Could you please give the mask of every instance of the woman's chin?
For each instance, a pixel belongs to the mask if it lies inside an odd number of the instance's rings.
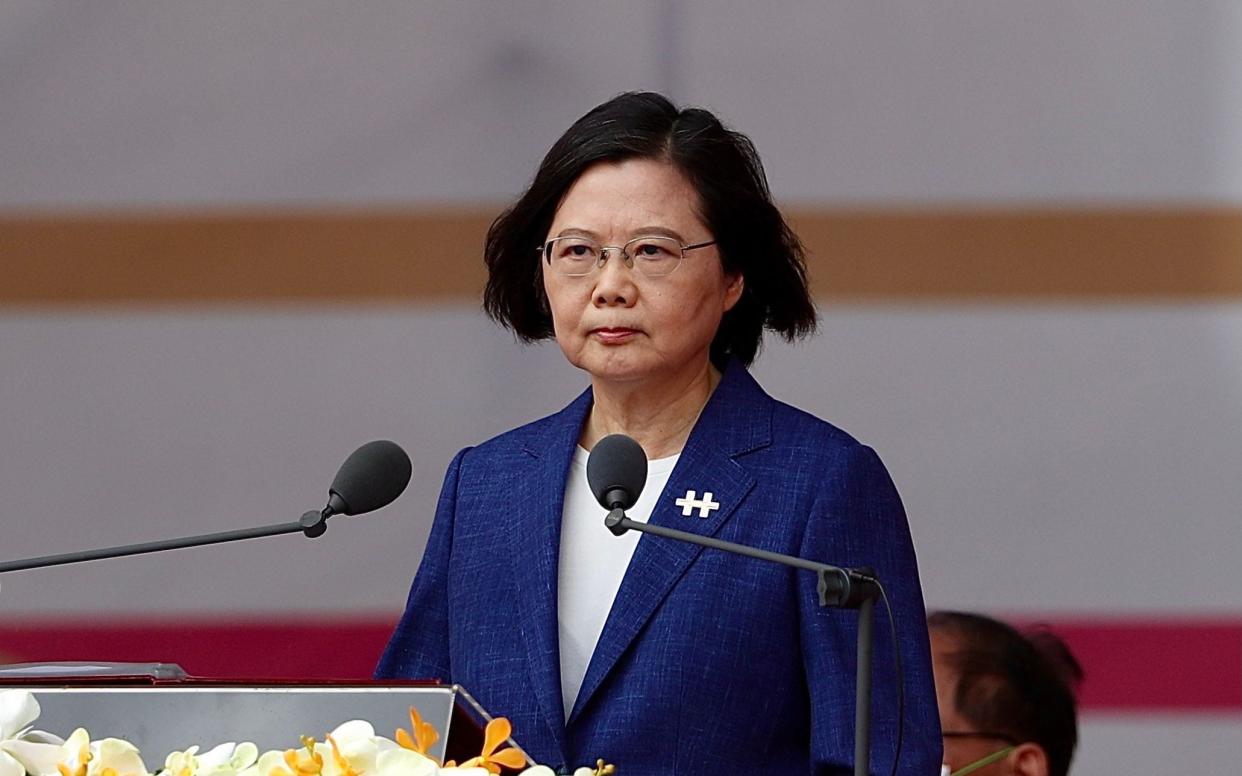
[[[623,351],[635,349],[611,347],[605,352],[595,352],[586,354],[574,364],[587,372],[593,380],[614,383],[623,383],[643,380],[661,372],[661,365],[652,359],[643,357],[640,353]]]

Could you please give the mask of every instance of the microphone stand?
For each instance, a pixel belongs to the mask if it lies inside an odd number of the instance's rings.
[[[615,507],[605,519],[605,524],[613,534],[619,536],[630,530],[685,542],[816,572],[818,580],[817,588],[820,606],[857,609],[859,613],[857,641],[854,776],[869,776],[872,681],[874,606],[879,590],[875,577],[867,570],[847,569],[675,529],[635,521],[627,517],[621,507]]]
[[[189,537],[60,554],[12,561],[0,562],[0,573],[47,567],[103,559],[192,547],[299,532],[310,538],[321,536],[326,532],[326,520],[336,512],[331,505],[320,511],[307,511],[297,522],[283,523],[254,528],[242,529]]]

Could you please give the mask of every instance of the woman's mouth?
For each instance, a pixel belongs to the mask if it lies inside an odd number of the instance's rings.
[[[621,344],[637,336],[639,332],[635,329],[624,327],[602,327],[590,330],[590,336],[600,342],[607,344]]]

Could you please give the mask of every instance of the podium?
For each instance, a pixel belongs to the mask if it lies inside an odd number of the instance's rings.
[[[253,741],[261,751],[299,748],[299,737],[306,734],[320,740],[338,724],[357,718],[374,724],[376,734],[392,739],[397,728],[410,728],[410,706],[441,735],[427,754],[437,759],[463,761],[480,754],[485,726],[492,718],[460,685],[443,685],[427,682],[318,682],[314,683],[262,682],[193,678],[170,664],[92,664],[0,666],[0,689],[20,688],[32,692],[42,708],[36,727],[66,737],[77,727],[85,727],[94,739],[116,736],[139,748],[150,768],[158,768],[166,755],[198,743],[205,749],[224,742]]]

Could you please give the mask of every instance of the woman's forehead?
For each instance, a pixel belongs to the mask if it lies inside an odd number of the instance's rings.
[[[655,233],[670,232],[683,240],[689,232],[703,225],[698,213],[699,197],[691,182],[673,165],[665,161],[649,159],[632,159],[619,162],[602,162],[587,168],[568,189],[553,217],[551,234],[569,230],[603,239],[655,228]]]

